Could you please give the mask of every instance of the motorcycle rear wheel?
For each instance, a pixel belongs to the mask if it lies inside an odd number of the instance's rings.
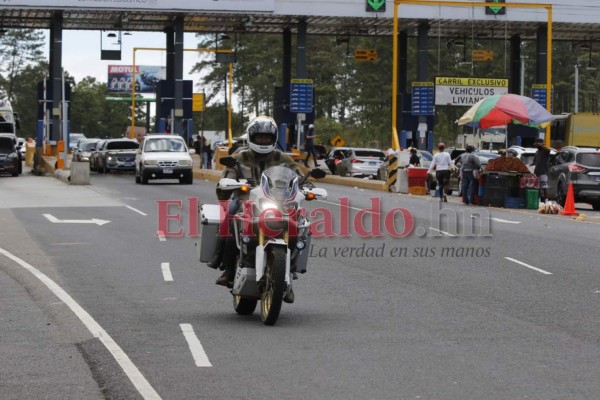
[[[241,296],[233,295],[233,303],[234,309],[238,315],[248,315],[252,314],[255,310],[258,302],[256,299],[252,299],[242,298]]]
[[[265,325],[274,325],[278,318],[281,308],[286,286],[285,277],[286,255],[286,249],[282,247],[273,247],[267,257],[267,261],[265,269],[265,286],[261,296],[261,316],[262,320]]]

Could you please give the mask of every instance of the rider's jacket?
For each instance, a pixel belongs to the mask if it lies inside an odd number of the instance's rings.
[[[298,167],[291,157],[279,150],[275,150],[271,153],[266,155],[258,155],[249,148],[240,151],[232,155],[238,162],[241,171],[238,171],[237,168],[227,168],[223,173],[221,178],[230,178],[234,179],[241,178],[246,179],[251,178],[258,182],[263,171],[268,168],[274,166],[286,166],[299,173]],[[231,191],[222,191],[217,188],[217,196],[219,200],[226,200],[230,198]]]

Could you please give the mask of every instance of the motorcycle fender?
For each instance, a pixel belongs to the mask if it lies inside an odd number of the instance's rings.
[[[256,281],[259,282],[263,275],[266,263],[266,253],[268,250],[269,246],[285,246],[286,250],[286,282],[289,286],[291,284],[290,273],[290,254],[291,254],[286,242],[282,239],[269,239],[264,245],[260,245],[256,247],[255,265],[256,273]]]

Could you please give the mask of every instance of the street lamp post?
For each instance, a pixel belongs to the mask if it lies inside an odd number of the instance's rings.
[[[579,97],[578,99],[579,93],[579,65],[577,62],[574,66],[575,71],[574,76],[575,81],[574,84],[575,91],[574,96],[575,96],[574,103],[574,113],[578,113],[579,105]]]

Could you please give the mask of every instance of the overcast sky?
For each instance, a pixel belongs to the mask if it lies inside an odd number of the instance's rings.
[[[122,48],[121,61],[105,61],[100,59],[101,49],[101,33],[97,31],[83,31],[63,30],[63,66],[78,82],[87,76],[92,76],[102,82],[107,82],[108,65],[133,65],[133,48],[165,48],[166,44],[165,33],[134,32],[130,35],[122,35]],[[166,66],[166,51],[153,51],[137,50],[136,55],[136,65],[149,65]],[[199,74],[190,75],[189,72],[198,60],[198,53],[190,52],[184,52],[184,79],[194,79],[194,92],[200,91],[196,85],[199,79]],[[184,49],[196,48],[198,40],[193,33],[185,33],[184,38]],[[112,50],[119,47],[112,44],[117,40],[103,36],[102,48]],[[49,47],[47,44],[45,48],[46,57],[48,57]],[[48,38],[48,31],[45,32]]]

